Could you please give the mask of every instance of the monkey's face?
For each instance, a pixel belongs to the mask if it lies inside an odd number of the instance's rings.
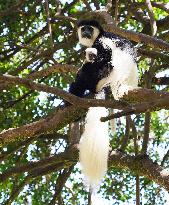
[[[100,32],[99,29],[93,26],[87,25],[82,25],[84,26],[80,26],[78,29],[78,33],[79,41],[82,45],[89,47],[91,47],[98,36]]]
[[[92,62],[92,64],[95,60],[97,56],[97,49],[95,48],[88,48],[85,50],[86,56],[86,61],[88,62]]]
[[[92,26],[86,25],[87,26],[82,26],[81,28],[81,32],[82,38],[86,38],[91,39],[93,34],[94,28]]]

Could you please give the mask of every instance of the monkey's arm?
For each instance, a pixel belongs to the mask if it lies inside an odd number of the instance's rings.
[[[69,90],[70,93],[75,95],[79,97],[83,97],[84,93],[86,89],[83,82],[82,77],[83,76],[77,76],[74,82],[71,83]]]

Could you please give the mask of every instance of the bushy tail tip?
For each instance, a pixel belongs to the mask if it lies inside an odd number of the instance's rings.
[[[86,120],[84,132],[82,135],[79,146],[80,154],[80,161],[82,168],[82,172],[86,178],[87,184],[93,188],[98,186],[105,173],[107,170],[107,164],[109,148],[108,126],[108,122],[101,122],[100,119],[102,117],[107,116],[107,109],[103,107],[93,107],[89,109],[89,110],[86,117]]]

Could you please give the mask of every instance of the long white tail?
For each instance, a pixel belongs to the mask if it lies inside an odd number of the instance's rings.
[[[85,128],[84,132],[82,135],[79,146],[80,154],[80,161],[82,168],[82,172],[84,175],[86,179],[88,185],[93,188],[96,188],[101,181],[107,169],[107,164],[109,148],[108,126],[108,122],[101,122],[100,119],[102,117],[107,116],[107,109],[103,107],[90,107],[86,117]]]

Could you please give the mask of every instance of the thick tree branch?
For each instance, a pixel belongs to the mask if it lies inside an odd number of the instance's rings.
[[[139,156],[131,156],[127,154],[120,152],[113,151],[109,159],[109,166],[113,166],[121,169],[125,169],[129,170],[134,173],[152,180],[163,187],[168,191],[169,191],[169,173],[157,164],[147,157]],[[70,166],[73,162],[74,164],[78,159],[78,153],[74,146],[73,145],[73,149],[66,150],[66,154],[62,153],[52,157],[54,158],[48,158],[38,162],[32,162],[42,164],[47,163],[46,166],[41,169],[34,168],[30,173],[30,177],[34,177],[48,173],[55,170],[51,167],[54,166],[58,169],[60,165],[61,162],[63,167],[63,162],[69,164],[66,166]],[[49,159],[55,161],[55,163],[57,162],[57,164],[52,163],[51,165],[48,161]],[[3,180],[4,182],[4,176],[6,180],[8,176],[3,175],[3,178],[1,174],[1,181]],[[14,173],[18,172],[16,168],[15,169],[14,167],[15,171]],[[24,171],[25,169],[21,170]],[[60,156],[60,158],[57,157]]]
[[[29,78],[27,79],[20,78],[16,76],[4,75],[0,75],[0,82],[1,80],[3,81],[10,84],[19,85],[23,85],[33,90],[41,91],[54,94],[62,98],[71,103],[83,108],[87,108],[91,106],[96,106],[113,107],[114,109],[114,106],[120,107],[121,105],[125,105],[128,103],[125,103],[117,101],[114,100],[112,105],[112,101],[108,100],[110,101],[105,102],[105,100],[100,100],[86,99],[78,97],[67,92],[61,89],[55,87],[51,87],[43,84],[37,83],[35,83],[29,80]]]
[[[169,172],[161,167],[157,164],[147,157],[139,156],[132,156],[118,152],[112,152],[112,155],[111,155],[109,164],[112,166],[119,167],[117,168],[127,169],[139,175],[139,176],[143,176],[155,182],[160,185],[168,191],[169,191]]]
[[[24,172],[28,172],[32,175],[35,176],[33,175],[37,174],[37,171],[40,172],[44,169],[44,170],[48,170],[47,168],[54,165],[54,166],[58,165],[60,167],[68,166],[68,167],[77,161],[77,153],[78,153],[74,146],[71,147],[66,149],[67,150],[63,152],[58,154],[41,160],[36,162],[30,162],[26,164],[20,165],[18,165],[8,170],[7,170],[1,174],[0,175],[0,182],[3,182],[10,177]]]
[[[78,102],[78,97],[72,95],[63,90],[58,88],[50,87],[49,86],[37,83],[35,83],[29,80],[29,78],[27,79],[20,78],[16,76],[4,75],[2,76],[1,74],[0,79],[0,80],[5,81],[7,84],[7,82],[17,84],[24,85],[32,90],[42,91],[50,93],[52,93],[59,96],[63,98],[69,102],[74,104],[77,99]]]
[[[50,132],[54,130],[57,130],[63,127],[67,124],[74,120],[81,116],[79,115],[84,115],[85,111],[84,109],[77,109],[77,106],[70,106],[64,109],[60,109],[55,111],[50,115],[44,119],[40,119],[40,120],[23,126],[21,127],[7,130],[0,133],[0,142],[1,146],[7,143],[17,141],[18,139],[22,140],[27,138],[29,137],[33,137]]]
[[[162,61],[169,62],[169,55],[168,55],[164,53],[153,50],[144,49],[138,48],[138,54],[149,57],[149,58],[158,59],[160,58]]]
[[[138,43],[143,43],[157,49],[162,49],[168,51],[169,51],[169,43],[166,42],[160,39],[153,37],[147,35],[142,33],[139,33],[132,31],[121,29],[112,24],[111,24],[107,26],[106,26],[109,31],[119,35],[128,39],[134,41]]]
[[[89,15],[93,16],[97,16],[97,15],[101,17],[106,23],[105,27],[106,29],[107,30],[113,33],[117,34],[130,40],[134,41],[138,43],[145,43],[145,44],[157,49],[162,49],[168,51],[169,51],[169,43],[166,42],[160,39],[153,37],[150,36],[142,33],[138,33],[133,31],[126,30],[116,27],[112,20],[112,17],[105,11],[97,11],[95,12],[90,12]]]
[[[166,105],[168,100],[169,100],[169,97],[165,97],[160,99],[159,99],[155,101],[156,100],[151,100],[148,102],[134,104],[134,105],[123,108],[123,111],[115,113],[106,117],[102,117],[101,120],[103,122],[116,118],[118,118],[124,116],[135,114],[138,114],[149,111],[153,111],[165,108],[168,109],[168,105]]]
[[[3,11],[0,12],[0,18],[4,17],[5,16],[12,15],[10,14],[14,13],[18,12],[20,7],[25,3],[25,0],[19,0],[16,4]]]
[[[40,84],[33,83],[29,80],[16,77],[6,76],[0,76],[0,80],[3,80],[13,82],[25,85],[25,84],[29,87],[42,91],[50,92],[54,94],[58,95],[75,104],[77,106],[70,106],[64,109],[57,110],[51,115],[46,118],[23,126],[19,128],[11,129],[4,131],[0,133],[0,139],[1,145],[17,140],[18,138],[23,139],[30,137],[36,136],[50,131],[59,129],[68,123],[79,118],[81,116],[85,114],[86,108],[94,106],[101,106],[109,108],[124,109],[130,104],[122,102],[116,101],[112,101],[108,100],[108,101],[103,100],[85,99],[79,98],[64,91],[59,89]],[[123,112],[121,116],[136,113],[144,112],[148,110],[152,110],[167,109],[169,108],[169,92],[160,92],[148,89],[136,89],[131,91],[130,91],[125,95],[123,97],[124,100],[133,103],[140,103],[139,105],[135,104],[133,107],[129,106],[125,109],[128,111],[121,111]],[[134,111],[133,109],[134,106]]]

